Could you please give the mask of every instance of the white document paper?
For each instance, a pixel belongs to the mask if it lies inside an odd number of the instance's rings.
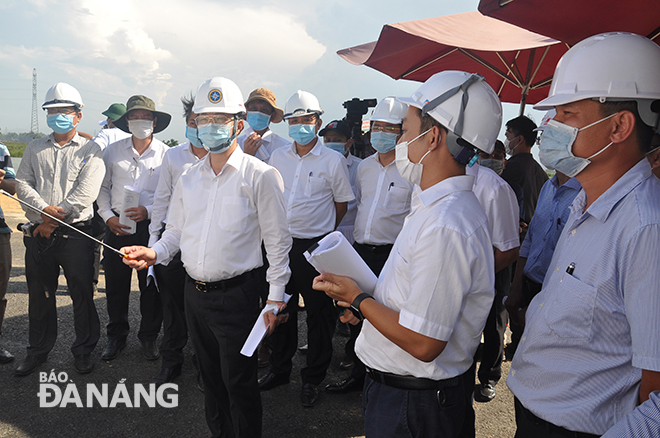
[[[309,250],[305,251],[304,255],[308,262],[319,272],[345,276],[349,277],[355,281],[363,292],[373,294],[377,281],[377,277],[355,250],[341,232],[336,231],[329,234],[321,240]]]
[[[125,209],[131,208],[138,207],[140,198],[140,192],[134,188],[129,186],[124,186],[124,196],[122,202],[121,210],[119,219],[119,223],[123,225],[130,226],[131,228],[130,230],[124,229],[124,231],[130,234],[135,234],[136,231],[137,223],[131,219],[126,216]]]
[[[268,328],[265,323],[264,316],[265,313],[271,311],[277,316],[277,304],[273,303],[269,303],[264,308],[257,319],[245,343],[240,352],[243,355],[250,358],[254,353],[259,344],[265,336]],[[289,302],[291,295],[285,294],[284,299],[285,303]]]

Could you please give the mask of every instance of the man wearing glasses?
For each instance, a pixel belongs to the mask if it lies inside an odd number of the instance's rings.
[[[322,124],[320,116],[323,112],[316,97],[308,92],[299,90],[290,97],[285,106],[284,119],[289,123],[289,135],[295,140],[291,147],[280,148],[273,152],[269,164],[278,169],[284,180],[284,197],[286,204],[286,221],[293,240],[293,245],[289,254],[291,271],[291,280],[287,286],[287,293],[292,295],[288,308],[288,320],[273,333],[270,372],[259,380],[261,390],[267,390],[289,382],[292,364],[291,360],[297,349],[297,305],[299,292],[303,295],[307,317],[308,341],[307,366],[301,370],[303,386],[301,396],[302,406],[311,407],[317,403],[319,396],[319,386],[325,377],[332,355],[332,337],[335,327],[336,315],[331,299],[311,289],[312,281],[317,274],[315,270],[305,259],[303,254],[309,247],[334,230],[341,221],[347,210],[347,203],[354,199],[345,162],[342,156],[332,151],[319,142],[317,134]]]
[[[100,323],[93,299],[93,242],[46,216],[25,208],[26,216],[32,225],[24,238],[26,275],[29,295],[29,344],[26,358],[15,371],[17,376],[27,376],[46,360],[57,339],[57,312],[55,299],[60,267],[64,270],[68,288],[73,303],[75,339],[71,349],[75,359],[74,366],[80,374],[92,372],[94,365],[91,356],[100,336]],[[49,136],[31,141],[27,146],[16,177],[17,183],[16,190],[18,197],[30,204],[86,233],[91,233],[92,205],[98,194],[104,171],[101,148],[77,134],[76,128],[82,117],[83,102],[78,91],[67,83],[58,83],[48,90],[43,108],[47,111],[48,126],[54,131]]]
[[[105,150],[103,156],[106,166],[106,172],[98,199],[99,214],[107,224],[105,242],[115,248],[132,245],[147,245],[149,238],[149,226],[152,206],[164,155],[168,147],[152,135],[162,131],[170,124],[171,116],[167,113],[156,111],[154,102],[146,96],[136,95],[127,100],[127,112],[113,123],[124,132],[130,132],[132,136],[109,145]],[[114,360],[124,348],[129,331],[128,312],[132,270],[123,264],[118,255],[105,250],[106,293],[109,322],[107,328],[108,344],[102,355],[103,360]],[[147,271],[138,273],[140,294],[140,307],[142,318],[138,334],[145,360],[154,361],[160,356],[156,341],[162,322],[162,306],[160,297],[154,283],[147,285]],[[136,223],[136,232],[130,233],[131,227],[120,223],[119,218],[123,210],[122,205],[128,189],[139,193],[139,205],[125,210],[126,217]]]

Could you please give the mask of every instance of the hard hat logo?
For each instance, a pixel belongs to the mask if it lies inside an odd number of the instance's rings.
[[[212,103],[218,103],[222,100],[223,96],[222,92],[218,89],[214,89],[209,92],[208,97],[209,101]]]

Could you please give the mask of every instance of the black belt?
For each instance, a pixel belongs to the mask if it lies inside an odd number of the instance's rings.
[[[198,281],[187,275],[188,280],[194,284],[196,289],[201,292],[210,292],[218,290],[226,291],[231,288],[239,286],[255,276],[255,270],[251,270],[232,278],[213,282],[206,282]]]
[[[561,436],[569,438],[597,438],[601,436],[587,433],[571,431],[562,427],[556,425],[538,417],[522,405],[522,404],[518,399],[514,400],[518,403],[521,408],[523,415],[525,415],[529,421],[531,421],[538,426],[547,430],[553,434],[561,435]]]
[[[72,230],[68,227],[63,225],[59,225],[52,233],[57,236],[82,238],[83,236],[79,233]],[[92,221],[90,218],[89,220],[68,224],[72,227],[88,234],[91,229],[92,225]],[[36,228],[36,226],[32,229]]]
[[[438,390],[447,387],[457,387],[460,381],[460,376],[438,381],[424,378],[419,378],[411,376],[404,376],[387,373],[371,369],[367,369],[367,372],[371,379],[379,383],[392,387],[405,390]]]
[[[357,242],[355,242],[355,246],[368,252],[375,253],[381,253],[390,252],[393,247],[393,244],[377,245],[361,244]]]

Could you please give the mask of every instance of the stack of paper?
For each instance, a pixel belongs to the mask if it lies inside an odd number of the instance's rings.
[[[134,188],[129,186],[124,186],[124,197],[122,201],[122,205],[119,219],[119,223],[123,225],[130,226],[131,230],[123,229],[126,232],[130,234],[135,234],[136,231],[137,223],[131,219],[127,218],[125,210],[131,208],[138,207],[140,198],[140,192]]]

